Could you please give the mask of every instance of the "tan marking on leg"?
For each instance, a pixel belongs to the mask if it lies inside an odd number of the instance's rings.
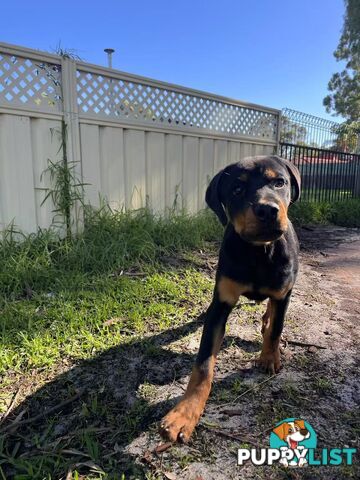
[[[263,337],[263,344],[262,349],[258,363],[263,369],[272,374],[277,373],[280,369],[280,352],[279,348],[280,340],[280,336],[274,342],[271,338],[271,335],[274,325],[276,310],[276,305],[270,298],[269,302],[270,306],[270,317],[266,324],[264,330],[262,331]]]
[[[270,320],[271,308],[271,304],[270,300],[268,300],[267,307],[265,312],[262,317],[262,323],[261,332],[263,336],[265,330],[268,326],[269,320]]]
[[[208,360],[201,366],[194,365],[187,389],[184,396],[181,400],[163,419],[161,423],[160,432],[163,436],[173,441],[179,440],[184,442],[188,441],[202,414],[211,389],[215,360],[223,339],[223,330],[219,328],[214,333],[214,344],[212,354]]]
[[[210,392],[213,375],[213,370],[215,362],[215,357],[211,356],[204,370],[195,365],[192,372],[191,377],[185,395],[181,400],[163,419],[161,423],[160,432],[162,435],[172,441],[180,441],[187,442],[199,420]]]
[[[196,397],[196,402],[204,405],[208,397],[210,391],[211,385],[213,378],[213,370],[215,363],[215,356],[214,354],[209,358],[209,363],[205,371],[202,370],[197,366],[194,367],[192,373],[186,392],[183,399]]]
[[[252,286],[249,284],[245,284],[239,283],[227,277],[223,276],[218,280],[217,289],[219,296],[220,301],[228,304],[232,306],[236,304],[238,300],[240,295],[244,293],[252,290]]]

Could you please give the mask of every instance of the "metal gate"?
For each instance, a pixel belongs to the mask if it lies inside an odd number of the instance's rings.
[[[337,201],[360,197],[360,155],[333,150],[323,149],[281,142],[279,146],[279,155],[289,160],[299,168],[302,179],[302,194],[301,199],[304,201]]]

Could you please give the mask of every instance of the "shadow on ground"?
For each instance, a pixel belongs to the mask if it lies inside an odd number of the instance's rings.
[[[336,353],[332,361],[323,362],[321,351],[297,355],[294,348],[291,362],[283,358],[285,365],[280,375],[266,382],[268,378],[254,368],[251,361],[244,365],[233,357],[234,349],[250,355],[259,350],[260,344],[258,340],[251,341],[232,335],[227,336],[219,358],[214,387],[206,414],[196,432],[190,446],[175,447],[160,457],[153,452],[160,439],[157,434],[157,422],[183,392],[195,356],[183,351],[175,352],[168,349],[169,344],[198,331],[202,324],[201,317],[195,321],[140,340],[134,340],[105,352],[90,360],[84,361],[45,385],[19,405],[1,426],[3,437],[3,449],[1,465],[6,478],[48,478],[65,478],[71,472],[78,471],[86,476],[80,478],[101,478],[101,470],[107,473],[106,478],[177,478],[181,479],[244,478],[337,478],[354,478],[352,471],[337,471],[335,475],[317,469],[301,473],[267,468],[259,470],[259,476],[245,470],[241,476],[231,476],[228,472],[236,472],[236,448],[249,442],[260,447],[268,445],[268,435],[275,422],[290,416],[307,418],[317,431],[319,441],[330,447],[339,446],[339,442],[355,443],[357,436],[356,412],[351,410],[347,419],[340,411],[342,399],[336,394],[340,384],[346,387],[346,380],[339,370],[339,386],[329,380],[335,375],[333,364],[338,360]],[[347,375],[355,378],[359,367],[353,365],[347,369]],[[173,477],[165,477],[172,467],[178,474]],[[193,473],[186,476],[188,465],[192,466]],[[228,410],[242,411],[232,417]],[[337,433],[340,422],[343,431]],[[329,437],[337,439],[329,444]],[[221,477],[221,470],[228,471]]]
[[[7,478],[22,474],[27,478],[43,478],[47,472],[61,476],[74,469],[96,471],[98,467],[132,476],[141,474],[134,465],[133,458],[126,453],[125,447],[142,432],[149,430],[156,431],[156,423],[178,398],[171,395],[171,386],[169,393],[170,399],[166,398],[155,402],[151,401],[153,391],[156,387],[174,385],[189,375],[195,356],[184,352],[174,352],[165,348],[168,344],[194,332],[202,326],[202,314],[198,319],[179,327],[167,330],[161,333],[138,340],[129,338],[128,342],[107,351],[91,359],[82,362],[43,386],[19,405],[1,425],[0,432],[3,437],[3,446],[1,466]],[[260,343],[229,336],[224,343],[224,349],[231,345],[248,352],[258,351]],[[220,389],[225,380],[217,383],[216,388]],[[34,469],[34,465],[38,465],[39,470]]]

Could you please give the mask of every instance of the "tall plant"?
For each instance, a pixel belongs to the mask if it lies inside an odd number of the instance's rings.
[[[48,160],[48,166],[41,175],[42,178],[47,172],[50,176],[51,186],[48,190],[41,204],[42,206],[50,197],[54,206],[53,212],[54,214],[53,223],[59,223],[65,225],[67,238],[71,239],[73,226],[72,213],[78,205],[84,206],[83,197],[83,188],[85,184],[80,181],[77,176],[75,163],[68,160],[67,141],[67,125],[64,119],[62,119],[60,129],[50,129],[52,137],[57,134],[60,144],[58,152],[61,152],[61,157],[58,161]],[[55,87],[55,91],[59,93],[55,94],[56,101],[63,102],[63,97],[62,85],[58,77],[59,66],[50,66],[43,63],[38,67],[46,71],[47,76],[51,79]],[[72,50],[63,49],[60,44],[56,48],[56,54],[63,58],[81,60]]]
[[[74,162],[69,162],[67,152],[67,127],[66,122],[62,120],[60,129],[51,129],[52,135],[57,134],[59,138],[60,144],[58,153],[61,152],[61,158],[57,161],[48,160],[48,166],[41,175],[48,173],[50,177],[51,185],[46,194],[41,204],[42,206],[50,197],[54,205],[53,214],[54,212],[53,224],[59,223],[66,226],[66,237],[71,239],[73,222],[72,217],[72,212],[78,204],[84,206],[83,199],[83,188],[85,184],[78,179]]]

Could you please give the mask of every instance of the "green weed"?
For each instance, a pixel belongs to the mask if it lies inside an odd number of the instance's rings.
[[[332,383],[328,378],[322,377],[317,377],[314,382],[313,385],[315,389],[318,393],[322,393],[325,394],[331,392],[334,388],[333,384]]]
[[[346,199],[348,200],[333,202],[328,201],[316,202],[299,202],[291,206],[289,210],[289,216],[293,223],[298,226],[309,224],[325,224],[332,223],[336,225],[348,227],[360,227],[360,199]]]

